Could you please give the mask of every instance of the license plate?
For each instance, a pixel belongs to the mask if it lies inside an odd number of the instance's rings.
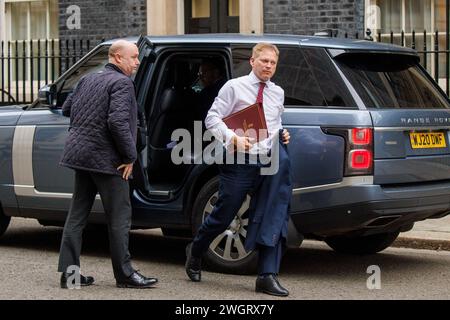
[[[440,132],[411,132],[410,137],[411,145],[413,149],[436,148],[445,148],[447,147],[444,133]]]

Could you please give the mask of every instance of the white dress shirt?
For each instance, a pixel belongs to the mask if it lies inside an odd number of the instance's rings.
[[[211,107],[205,120],[205,124],[206,128],[213,131],[215,136],[225,142],[226,149],[231,144],[231,140],[235,133],[225,125],[222,119],[251,105],[256,102],[261,81],[252,71],[249,75],[230,80],[223,86]],[[271,149],[273,136],[282,128],[281,116],[284,111],[284,90],[269,80],[266,84],[263,94],[263,106],[269,137],[257,143],[248,151],[252,154],[261,153],[266,153]]]

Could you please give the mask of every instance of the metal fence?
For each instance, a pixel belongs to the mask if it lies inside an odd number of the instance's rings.
[[[421,63],[430,73],[438,83],[442,86],[442,80],[443,78],[445,83],[443,87],[446,93],[450,96],[449,84],[450,85],[449,79],[450,77],[450,51],[448,39],[448,33],[445,33],[446,41],[440,41],[442,37],[438,30],[431,35],[431,43],[427,43],[426,38],[430,38],[430,34],[425,31],[417,35],[414,30],[411,34],[409,47],[417,51],[421,58]],[[407,38],[404,31],[402,31],[399,37],[401,46],[406,46]],[[392,31],[389,35],[389,42],[394,44],[394,34]],[[378,33],[376,41],[383,42],[382,34]],[[444,66],[444,70],[440,69]]]
[[[66,41],[62,42],[57,39],[50,40],[4,41],[0,42],[0,105],[16,103],[30,103],[35,99],[40,88],[45,85],[53,82],[64,72],[74,64],[90,50],[94,47],[89,40],[73,41]]]
[[[440,31],[430,32],[425,31],[418,33],[414,31],[407,33],[405,31],[384,33],[379,32],[375,35],[368,29],[364,35],[357,33],[353,35],[347,33],[343,34],[345,38],[363,39],[367,40],[393,44],[411,48],[417,51],[420,57],[420,63],[430,74],[446,93],[450,97],[450,53],[449,38],[450,34],[447,32],[438,32]],[[338,32],[328,31],[330,37],[338,37]]]
[[[88,40],[62,42],[56,39],[50,40],[2,41],[0,48],[0,105],[16,103],[31,103],[37,96],[38,90],[43,86],[54,81],[64,72],[74,64],[95,45]],[[440,85],[449,96],[449,89],[450,83],[449,79],[450,65],[449,34],[437,32],[430,33],[426,31],[419,33],[414,32],[408,33],[403,32],[397,33],[392,32],[385,34],[379,33],[372,36],[369,31],[364,35],[358,34],[352,35],[344,34],[345,38],[369,39],[373,41],[384,42],[410,47],[418,51],[422,64]],[[331,31],[328,36],[338,36]]]

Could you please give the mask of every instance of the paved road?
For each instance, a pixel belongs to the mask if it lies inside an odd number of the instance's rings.
[[[154,231],[134,231],[130,239],[131,251],[134,263],[144,275],[155,275],[161,280],[157,289],[145,290],[119,289],[115,287],[105,234],[98,231],[89,231],[85,236],[82,263],[83,273],[96,276],[96,285],[82,290],[62,290],[58,288],[59,281],[56,269],[59,245],[62,229],[50,227],[41,227],[36,221],[15,218],[7,232],[0,242],[0,299],[214,299],[268,299],[268,296],[254,293],[254,276],[237,276],[203,272],[203,283],[192,283],[187,280],[183,269],[185,240],[164,238]],[[281,276],[282,283],[291,291],[290,299],[450,299],[450,253],[446,251],[435,251],[391,248],[378,255],[358,257],[337,254],[320,242],[307,242],[299,249],[289,250],[283,261]],[[367,268],[372,265],[378,265],[381,270],[381,290],[371,290],[367,289]]]

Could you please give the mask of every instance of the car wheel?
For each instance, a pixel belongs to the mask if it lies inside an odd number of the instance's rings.
[[[11,217],[4,215],[2,208],[0,206],[0,236],[2,236],[6,231],[10,223]]]
[[[226,231],[214,239],[202,260],[212,269],[223,273],[242,274],[251,274],[256,272],[258,256],[256,251],[246,251],[244,247],[245,243],[248,225],[248,210],[250,202],[250,196],[248,196],[232,222]],[[218,198],[219,178],[215,177],[205,184],[199,193],[193,207],[193,230],[195,234],[208,215],[211,213]]]
[[[336,236],[330,237],[325,239],[325,242],[333,249],[338,252],[350,254],[356,254],[360,255],[369,254],[373,254],[381,251],[385,249],[391,245],[395,241],[399,234],[399,232],[394,232],[390,233],[383,233],[366,236],[349,237],[345,236]]]

